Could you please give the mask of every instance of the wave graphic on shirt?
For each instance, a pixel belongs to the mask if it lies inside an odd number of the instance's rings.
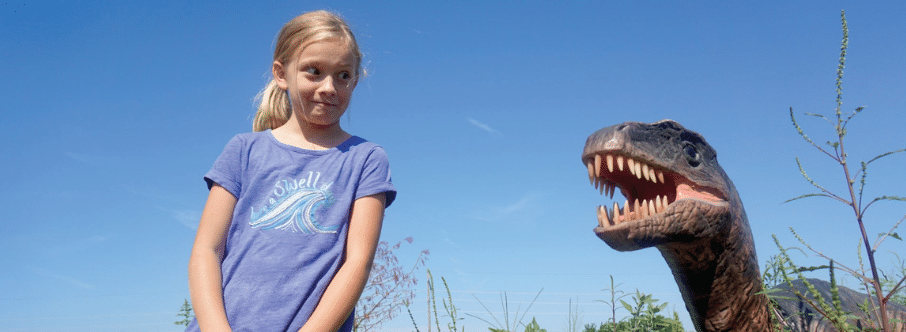
[[[258,212],[252,211],[252,220],[249,224],[253,227],[266,230],[273,229],[287,229],[294,232],[315,233],[336,233],[339,226],[323,226],[316,222],[315,212],[319,207],[328,206],[333,202],[332,194],[325,189],[305,188],[301,188],[282,197],[265,210]]]

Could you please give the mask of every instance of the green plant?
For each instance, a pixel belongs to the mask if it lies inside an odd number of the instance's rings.
[[[879,196],[865,203],[863,195],[866,182],[868,165],[880,159],[906,150],[900,149],[882,154],[860,164],[860,169],[854,173],[851,172],[844,142],[847,134],[846,126],[853,117],[863,111],[865,107],[858,107],[851,113],[845,114],[841,111],[842,103],[842,81],[848,43],[848,29],[844,10],[841,14],[843,35],[836,81],[836,100],[835,119],[831,120],[821,114],[805,113],[825,120],[835,128],[836,141],[826,143],[828,148],[819,145],[806,135],[795,118],[792,106],[790,110],[790,117],[795,128],[802,138],[841,167],[848,192],[844,195],[838,195],[816,182],[807,175],[800,160],[796,157],[796,162],[803,177],[819,191],[789,199],[785,203],[809,197],[826,197],[840,202],[852,209],[861,237],[861,243],[859,251],[860,268],[856,269],[843,266],[811,247],[791,229],[799,241],[809,249],[830,262],[831,283],[835,290],[834,266],[858,278],[865,288],[873,295],[875,300],[863,306],[869,317],[873,314],[880,319],[877,324],[883,331],[890,331],[891,323],[887,316],[887,303],[902,289],[906,276],[896,282],[889,282],[894,285],[885,292],[877,266],[875,254],[879,246],[888,238],[901,239],[894,231],[906,218],[900,219],[890,231],[880,234],[873,245],[866,232],[863,217],[870,206],[879,201],[906,201],[906,198],[895,196]],[[850,328],[846,322],[846,314],[840,309],[838,295],[834,295],[829,304],[815,296],[815,308],[824,315],[840,329]],[[786,267],[772,272],[782,272],[785,281],[790,282],[791,278],[785,273],[789,271],[800,271],[792,262],[777,241],[783,260],[778,263]],[[865,271],[861,252],[863,245],[869,264],[869,272]],[[858,188],[856,184],[856,177],[860,178]],[[838,294],[834,289],[831,294]],[[805,280],[800,273],[799,278]],[[809,290],[813,295],[817,292]]]
[[[851,331],[855,328],[849,324],[848,319],[857,317],[843,310],[839,295],[839,291],[836,282],[834,262],[832,259],[829,264],[815,267],[797,267],[787,253],[788,249],[783,247],[774,235],[774,240],[780,251],[776,261],[781,265],[775,269],[780,273],[780,279],[791,285],[790,290],[797,298],[811,306],[817,312],[824,317],[839,331]],[[806,279],[804,272],[817,271],[815,270],[827,269],[829,273],[831,299],[830,304],[813,285]],[[775,330],[785,331],[790,329],[776,309],[777,307],[775,299],[780,298],[773,294],[776,289],[764,291],[771,298],[774,315],[773,319]],[[789,276],[794,273],[807,289],[808,294],[804,294],[792,286],[793,277]]]
[[[617,308],[616,301],[618,300],[623,301],[620,299],[630,295],[616,288],[620,285],[615,285],[615,283],[612,275],[610,275],[610,287],[603,290],[610,292],[610,300],[598,300],[599,302],[603,302],[609,306],[610,306],[612,315],[611,320],[613,332],[617,332],[617,325],[616,312]],[[586,331],[588,331],[588,326],[586,326]]]
[[[431,317],[433,313],[438,332],[441,332],[440,321],[436,304],[434,280],[429,268],[427,271],[428,297],[428,331],[431,332]],[[443,283],[447,294],[447,299],[442,299],[442,303],[446,314],[444,317],[449,317],[450,321],[447,325],[448,332],[458,332],[456,322],[463,319],[458,317],[457,316],[458,310],[453,303],[451,293],[445,279],[441,277]],[[417,332],[421,332],[420,331],[413,315],[409,307],[409,301],[405,302],[406,309],[412,321],[413,325]],[[466,327],[462,327],[460,331],[464,331]]]
[[[191,305],[186,298],[184,299],[184,303],[180,309],[177,315],[178,317],[182,317],[182,319],[173,323],[176,325],[188,326],[191,322],[194,317],[193,310]]]
[[[579,309],[578,298],[577,296],[577,302],[574,308],[570,298],[569,303],[568,320],[565,327],[565,332],[579,332],[581,316],[582,316],[582,311]]]
[[[657,320],[658,313],[666,307],[667,303],[656,305],[659,300],[654,299],[652,295],[643,293],[636,290],[636,293],[632,300],[635,304],[631,305],[625,301],[620,300],[621,304],[631,314],[630,321],[632,330],[648,331],[660,327]]]
[[[610,322],[604,322],[597,325],[588,323],[584,327],[584,332],[628,332],[645,331],[678,332],[684,331],[677,312],[673,311],[673,318],[664,317],[661,313],[669,303],[655,304],[661,300],[653,298],[653,295],[643,293],[636,290],[635,294],[627,294],[616,288],[620,285],[615,283],[611,274],[610,279],[610,287],[603,290],[610,293],[610,300],[597,300],[608,304],[611,308]],[[617,321],[615,312],[619,307],[629,312],[630,316]],[[621,298],[632,295],[632,305]],[[616,305],[619,300],[620,306]]]
[[[545,329],[540,328],[539,324],[536,321],[534,317],[533,316],[532,321],[532,322],[527,325],[526,324],[525,332],[547,332],[547,330]]]

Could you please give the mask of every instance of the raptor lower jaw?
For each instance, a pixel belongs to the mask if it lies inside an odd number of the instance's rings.
[[[689,234],[687,228],[672,220],[681,219],[691,211],[711,210],[706,213],[712,215],[721,215],[730,213],[730,204],[726,201],[713,201],[694,198],[684,198],[669,205],[661,212],[637,219],[622,220],[613,224],[609,224],[608,217],[599,215],[598,225],[593,231],[597,236],[615,250],[626,252],[657,246],[669,243],[668,239],[701,237],[701,234]]]

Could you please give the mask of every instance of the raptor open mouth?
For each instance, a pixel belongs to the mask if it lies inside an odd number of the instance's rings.
[[[617,225],[629,221],[641,220],[665,212],[676,202],[688,199],[696,200],[714,205],[727,205],[724,195],[717,190],[697,185],[680,174],[642,160],[625,155],[619,151],[604,151],[585,158],[590,181],[601,194],[605,194],[612,199],[617,187],[626,200],[622,208],[614,201],[612,209],[600,205],[597,210],[599,226],[604,228]]]

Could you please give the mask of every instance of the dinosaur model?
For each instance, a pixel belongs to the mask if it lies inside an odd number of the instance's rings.
[[[686,129],[678,123],[670,120],[664,120],[651,124],[629,122],[601,129],[588,137],[581,159],[587,167],[590,182],[601,192],[612,199],[617,188],[626,199],[622,207],[615,203],[610,207],[598,206],[598,225],[593,231],[614,250],[627,251],[656,247],[665,259],[679,288],[696,331],[771,331],[769,302],[766,296],[756,294],[763,289],[752,235],[741,200],[732,182],[717,162],[716,152],[700,134]],[[803,331],[831,331],[829,323],[795,314],[780,313],[794,321],[791,328]],[[803,309],[793,304],[779,310]]]

